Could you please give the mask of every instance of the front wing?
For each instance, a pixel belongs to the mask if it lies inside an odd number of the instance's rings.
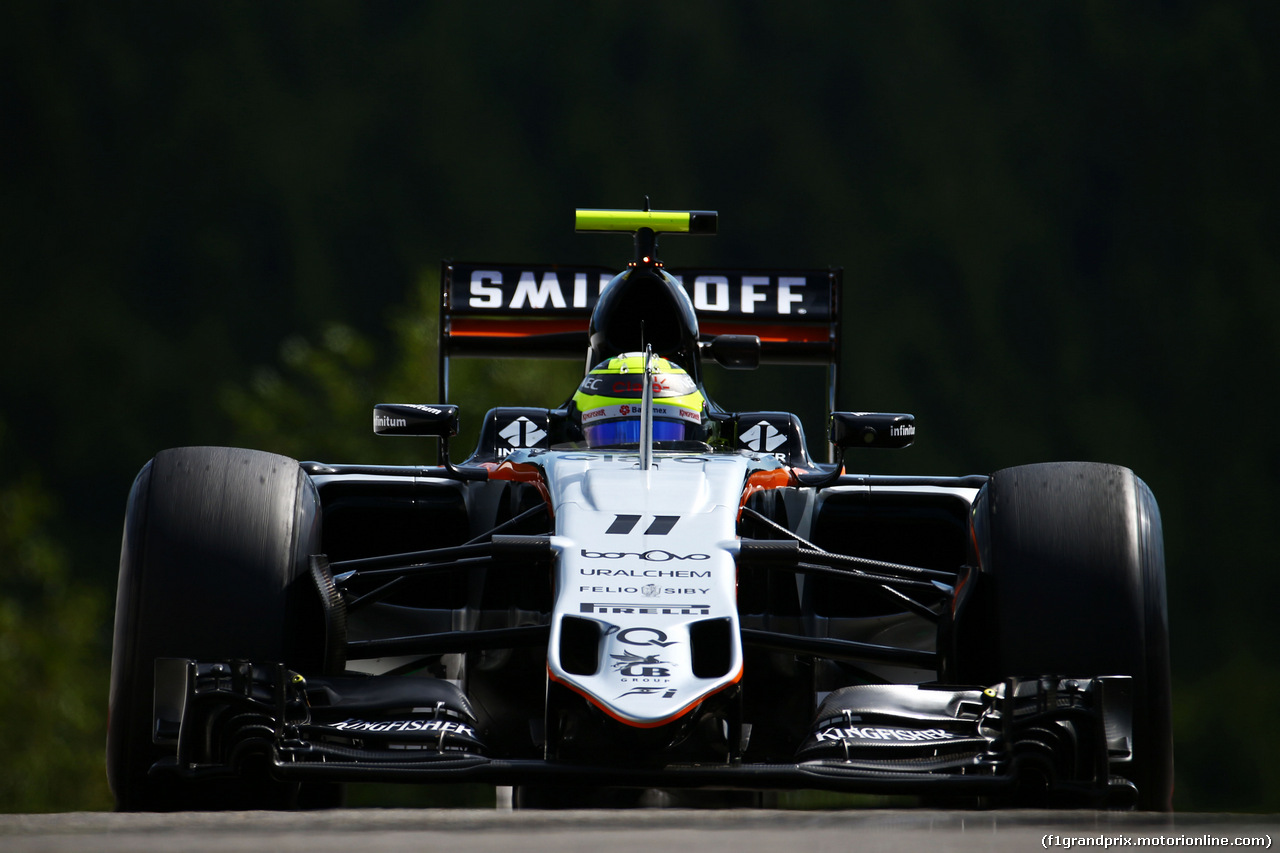
[[[1010,679],[985,689],[883,684],[841,689],[826,697],[794,762],[752,763],[740,761],[741,750],[729,749],[723,762],[568,761],[490,756],[465,696],[451,682],[433,678],[332,678],[308,680],[279,664],[165,659],[156,662],[155,741],[173,750],[151,772],[194,778],[234,775],[247,759],[267,759],[273,776],[289,781],[446,783],[471,782],[504,785],[562,784],[652,788],[813,789],[875,794],[1011,798],[1034,802],[1037,797],[1084,806],[1132,806],[1137,789],[1112,771],[1131,759],[1130,679],[1126,677]]]

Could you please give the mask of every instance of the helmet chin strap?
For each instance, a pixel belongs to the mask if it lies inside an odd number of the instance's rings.
[[[640,469],[646,471],[650,469],[652,462],[653,438],[653,387],[655,371],[653,365],[654,355],[650,346],[646,343],[644,351],[644,377],[642,394],[641,425],[639,440]]]

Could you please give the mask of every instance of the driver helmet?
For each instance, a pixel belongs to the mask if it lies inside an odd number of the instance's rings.
[[[626,353],[603,361],[589,372],[573,397],[587,445],[591,448],[640,443],[644,375],[644,354]],[[704,397],[685,370],[664,358],[653,358],[653,437],[655,441],[703,440],[705,433],[703,426]]]

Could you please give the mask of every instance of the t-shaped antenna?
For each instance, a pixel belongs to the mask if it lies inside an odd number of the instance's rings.
[[[634,232],[636,259],[629,265],[636,267],[662,266],[657,257],[657,235],[671,233],[712,236],[716,234],[718,215],[716,211],[685,211],[645,210],[576,209],[575,214],[575,230],[579,232]]]

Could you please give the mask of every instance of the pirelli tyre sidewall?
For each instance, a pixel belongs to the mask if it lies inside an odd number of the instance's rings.
[[[324,628],[317,595],[308,574],[308,556],[320,552],[320,503],[314,486],[294,459],[265,452],[227,448],[193,447],[163,451],[144,467],[134,482],[127,505],[118,584],[111,676],[107,754],[108,776],[119,810],[282,808],[298,804],[299,787],[274,782],[261,766],[242,779],[198,783],[147,773],[166,752],[151,742],[154,660],[159,657],[283,661],[293,669],[319,671],[324,661]]]
[[[1097,463],[1067,462],[1023,466],[997,471],[979,493],[973,508],[973,538],[980,570],[959,589],[949,637],[940,638],[944,656],[944,676],[959,683],[992,684],[1010,676],[1060,675],[1064,676],[1131,675],[1135,681],[1133,762],[1117,771],[1138,785],[1140,809],[1170,810],[1173,772],[1168,626],[1163,541],[1159,511],[1150,489],[1127,468]]]

